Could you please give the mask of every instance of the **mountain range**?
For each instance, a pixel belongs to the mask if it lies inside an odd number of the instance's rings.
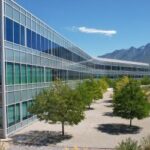
[[[134,61],[148,63],[150,64],[150,43],[149,43],[144,46],[138,47],[140,48],[131,47],[128,49],[124,49],[116,50],[111,53],[108,53],[104,55],[100,56],[97,57],[107,58],[116,59],[123,60]]]

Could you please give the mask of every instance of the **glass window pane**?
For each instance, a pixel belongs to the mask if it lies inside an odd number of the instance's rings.
[[[15,99],[14,92],[8,92],[6,93],[7,103],[9,105],[15,103]]]
[[[22,90],[21,93],[21,97],[22,101],[26,101],[28,98],[27,90]]]
[[[7,4],[5,4],[5,12],[8,17],[13,18],[13,8]]]
[[[50,82],[52,79],[51,69],[47,68],[46,71],[46,82]]]
[[[20,65],[19,64],[15,64],[15,75],[14,73],[15,84],[19,84],[20,82]]]
[[[20,20],[20,15],[19,11],[18,11],[15,9],[13,9],[13,17],[18,23]]]
[[[35,49],[36,49],[36,33],[32,31],[32,48]]]
[[[9,49],[5,49],[6,53],[6,60],[9,61],[14,61],[14,50]]]
[[[35,32],[36,28],[36,22],[32,20],[32,30],[34,30]],[[33,19],[33,18],[32,17],[32,19]]]
[[[31,19],[27,17],[26,20],[26,24],[28,28],[31,28]]]
[[[18,23],[14,22],[14,43],[19,44],[20,44],[20,25]]]
[[[51,54],[51,41],[49,39],[49,54]]]
[[[21,33],[20,31],[21,35],[20,38],[21,36],[21,43],[20,44],[24,46],[25,44],[25,30],[23,26],[21,26]]]
[[[51,71],[52,70],[48,69],[48,82],[52,81],[51,80]]]
[[[49,69],[49,81],[52,81],[52,69]]]
[[[32,83],[35,83],[36,81],[36,67],[32,67]]]
[[[27,47],[31,48],[31,30],[27,29],[27,40],[26,38],[27,42]]]
[[[41,36],[41,51],[44,51],[44,37]]]
[[[5,39],[8,41],[13,42],[13,21],[7,18],[5,20]]]
[[[24,83],[22,84],[27,83],[27,79],[26,70],[26,65],[21,65],[21,83]]]
[[[26,18],[24,14],[20,14],[21,18],[21,24],[26,25]]]
[[[44,82],[44,68],[41,68],[41,82]]]
[[[27,54],[23,52],[20,52],[20,62],[22,63],[26,63],[26,56]]]
[[[28,101],[27,105],[28,117],[28,118],[32,116],[32,115],[29,111],[29,110],[31,107],[33,102],[32,101],[31,99],[30,101]]]
[[[15,109],[14,105],[10,105],[12,106],[8,106],[7,111],[7,120],[8,126],[14,125],[15,123]]]
[[[2,128],[2,107],[0,107],[0,128]]]
[[[27,77],[28,83],[32,83],[32,74],[31,70],[32,72],[31,66],[28,66],[27,69]]]
[[[41,45],[40,36],[41,35],[37,34],[37,48],[40,52],[41,50]]]
[[[27,102],[23,102],[22,105],[22,118],[23,120],[27,119],[28,114],[27,109]]]
[[[19,91],[14,91],[15,102],[19,102],[21,99],[21,92]]]
[[[55,49],[56,49],[56,45],[53,41],[53,47],[52,52],[53,50],[53,55],[56,56]]]
[[[16,104],[16,108],[15,111],[16,109],[15,114],[15,121],[16,123],[20,122],[20,104]]]
[[[46,82],[48,82],[48,68],[46,68],[45,71],[46,78]]]
[[[48,41],[45,37],[44,45],[44,49],[47,54],[48,52]]]
[[[20,62],[20,51],[14,51],[14,56],[15,62]]]
[[[40,69],[41,71],[40,67],[37,67],[37,82],[41,82],[41,78],[40,71],[41,73]]]
[[[13,64],[11,63],[7,63],[6,66],[6,84],[9,85],[14,83],[14,77]]]

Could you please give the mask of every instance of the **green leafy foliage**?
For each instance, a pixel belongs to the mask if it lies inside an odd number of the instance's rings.
[[[92,97],[93,99],[91,91],[90,82],[87,80],[83,81],[81,84],[80,82],[76,89],[81,98],[83,102],[85,107],[87,106],[91,107],[90,106],[93,100]]]
[[[129,82],[129,78],[127,76],[123,76],[125,77],[120,78],[115,81],[114,88],[114,92],[116,96],[117,93],[121,93],[120,92],[124,86],[126,86]]]
[[[116,93],[115,94],[113,104],[113,110],[114,114],[121,117],[126,119],[130,119],[130,125],[131,127],[132,119],[136,118],[138,119],[142,119],[149,116],[150,109],[149,108],[149,104],[146,95],[145,95],[137,81],[130,79],[128,83],[124,82],[127,84],[124,86],[121,85],[123,84],[119,84],[119,88],[118,88]]]
[[[150,86],[149,85],[147,86],[141,86],[141,87],[143,91],[146,95],[148,99],[148,100],[150,104]]]
[[[150,134],[149,136],[142,138],[142,139],[138,144],[138,141],[133,140],[130,138],[129,138],[125,140],[124,140],[116,146],[116,150],[150,150]]]
[[[83,118],[84,120],[84,112],[88,105],[89,109],[90,107],[92,102],[101,98],[102,98],[103,94],[106,90],[108,86],[106,81],[104,80],[95,80],[92,78],[83,81],[77,85],[77,86],[72,89],[71,87],[66,84],[58,80],[54,82],[54,85],[50,88],[46,90],[43,90],[40,94],[36,96],[35,101],[33,105],[29,111],[33,114],[37,116],[39,120],[44,120],[49,123],[54,123],[61,122],[62,126],[62,133],[64,136],[64,125],[67,124],[71,125],[78,124]]]
[[[87,80],[85,80],[76,87],[76,89],[79,94],[85,105],[85,107],[88,106],[90,108],[91,103],[95,100],[97,100],[103,97],[101,96],[103,95],[101,86],[98,81],[99,80],[89,79]]]
[[[102,98],[103,96],[103,90],[101,85],[98,80],[96,80],[92,79],[91,82],[91,91],[93,100],[98,100]]]
[[[141,85],[149,85],[150,83],[150,77],[148,76],[144,76],[141,80]]]
[[[106,79],[107,78],[104,78],[100,79],[97,81],[102,90],[103,93],[106,92],[109,87],[109,85]]]
[[[84,120],[84,104],[80,96],[77,92],[77,91],[72,89],[66,84],[60,81],[55,81],[53,86],[50,89],[42,91],[35,99],[35,103],[34,101],[32,108],[30,110],[31,113],[37,115],[37,116],[40,120],[44,120],[49,123],[53,123],[60,122],[62,123],[62,133],[64,136],[64,125],[67,124],[71,125],[78,124],[83,118]]]
[[[101,80],[103,80],[107,83],[108,87],[113,88],[114,86],[115,80],[107,77],[102,77]]]
[[[120,143],[118,145],[116,148],[116,150],[142,150],[140,145],[138,145],[138,142],[131,139],[131,138],[127,138],[129,139],[124,140]]]

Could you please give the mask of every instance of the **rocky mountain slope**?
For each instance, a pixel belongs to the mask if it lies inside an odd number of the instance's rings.
[[[150,63],[150,43],[149,43],[144,46],[139,47],[139,48],[132,47],[128,49],[115,50],[114,52],[105,54],[106,55],[99,56],[97,57],[109,58],[114,59],[125,60],[134,61],[143,62]]]

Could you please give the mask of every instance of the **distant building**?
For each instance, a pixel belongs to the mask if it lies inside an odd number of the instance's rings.
[[[12,0],[1,0],[0,3],[0,61],[1,65],[0,92],[0,136],[5,138],[22,128],[31,123],[36,117],[28,112],[28,109],[32,103],[34,96],[40,92],[43,88],[47,88],[56,78],[60,78],[61,80],[65,80],[71,85],[75,84],[77,81],[91,77],[98,78],[104,76],[115,78],[124,75],[128,75],[137,78],[143,77],[145,75],[150,75],[149,65],[144,63],[140,63],[107,59],[99,58],[93,58],[69,41],[67,40],[43,22]]]

